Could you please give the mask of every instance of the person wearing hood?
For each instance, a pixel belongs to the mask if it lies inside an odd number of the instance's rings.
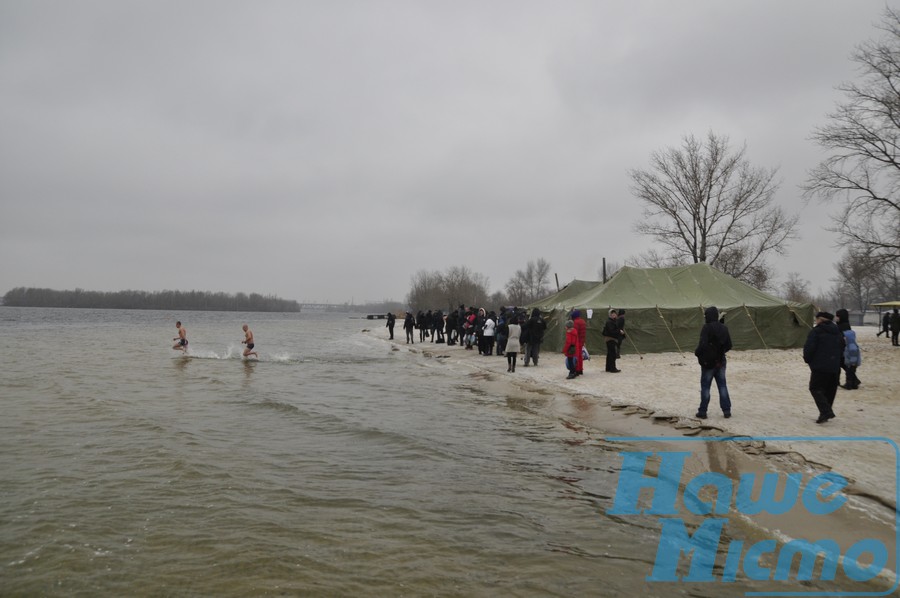
[[[856,333],[850,327],[848,310],[844,309],[840,309],[835,312],[835,317],[838,328],[843,333],[845,344],[844,351],[841,357],[841,369],[843,369],[846,375],[845,383],[841,387],[848,390],[857,390],[861,383],[856,374],[857,367],[861,364],[861,353],[856,338]]]
[[[583,351],[586,341],[586,322],[581,317],[581,311],[577,309],[572,312],[573,327],[577,334],[579,344],[577,348],[576,359],[576,376],[583,375],[583,366],[584,362]]]
[[[732,341],[727,327],[720,320],[717,307],[711,306],[704,311],[705,323],[701,331],[698,345],[694,353],[701,367],[700,406],[695,416],[701,419],[707,419],[707,411],[711,396],[711,389],[712,379],[716,381],[719,397],[719,404],[725,418],[731,418],[731,403],[726,381],[726,353],[732,349]]]
[[[821,311],[816,314],[815,320],[816,324],[809,333],[803,349],[803,358],[810,368],[810,376],[809,389],[819,411],[819,416],[815,423],[821,424],[835,417],[833,405],[839,383],[841,358],[844,348],[844,337],[833,320],[834,316],[827,312]]]

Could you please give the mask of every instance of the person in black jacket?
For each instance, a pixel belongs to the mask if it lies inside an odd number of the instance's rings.
[[[833,321],[834,316],[827,312],[817,312],[816,317],[816,324],[809,334],[803,349],[803,361],[808,364],[811,372],[810,376],[809,389],[819,411],[819,416],[815,423],[821,424],[835,417],[833,410],[833,405],[839,383],[841,358],[844,346],[844,336]]]
[[[529,360],[533,361],[535,367],[538,365],[539,354],[544,335],[546,328],[546,323],[542,317],[539,308],[534,308],[529,319],[523,326],[523,331],[522,335],[524,339],[527,333],[527,346],[524,350],[524,363],[525,367],[529,367]]]
[[[387,321],[386,326],[389,331],[389,339],[392,340],[394,339],[395,315],[389,311],[387,314]]]
[[[711,396],[711,387],[712,379],[716,380],[719,397],[719,403],[725,418],[731,418],[731,403],[726,381],[726,353],[732,349],[732,343],[728,329],[719,319],[718,309],[712,305],[704,311],[705,323],[701,331],[698,345],[694,353],[701,367],[700,406],[695,416],[701,419],[707,419],[707,411]]]
[[[618,356],[618,346],[620,339],[625,338],[625,332],[619,328],[617,323],[618,313],[616,309],[609,309],[609,317],[605,323],[602,332],[607,347],[606,366],[606,372],[613,373],[618,373],[622,370],[617,369],[616,364],[616,360]]]
[[[898,308],[895,307],[891,316],[890,324],[891,330],[891,338],[893,346],[900,346],[900,312],[898,312]]]
[[[882,331],[877,333],[876,337],[880,337],[883,333],[888,339],[890,336],[890,329],[891,315],[889,311],[886,311],[883,317],[882,322]]]
[[[416,324],[415,320],[411,312],[407,311],[405,315],[404,323],[403,327],[406,335],[406,344],[414,343],[414,331]]]

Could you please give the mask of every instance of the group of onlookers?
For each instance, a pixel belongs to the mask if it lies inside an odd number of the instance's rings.
[[[446,314],[439,310],[419,310],[415,315],[411,312],[406,312],[403,325],[407,344],[414,343],[414,331],[418,330],[419,342],[445,343],[449,346],[459,345],[468,350],[477,350],[480,355],[506,356],[509,365],[508,370],[513,373],[518,355],[521,351],[525,367],[538,364],[546,324],[538,308],[533,309],[530,315],[523,308],[502,306],[496,311],[462,305]],[[393,339],[394,314],[389,314],[387,326]]]
[[[525,367],[538,364],[546,323],[537,307],[529,315],[521,308],[501,307],[498,313],[480,308],[461,306],[445,315],[440,310],[405,314],[406,343],[413,343],[413,331],[419,329],[420,343],[429,337],[433,343],[459,344],[469,350],[477,349],[480,355],[507,356],[508,372],[515,372],[518,353],[522,353]],[[833,406],[838,386],[855,391],[862,384],[856,372],[862,361],[862,355],[846,309],[840,309],[834,314],[817,312],[815,325],[809,334],[803,350],[803,357],[811,371],[809,389],[819,410],[819,417],[815,422],[821,424],[835,417]],[[695,353],[701,366],[700,405],[695,417],[706,419],[713,379],[719,391],[719,404],[725,418],[731,417],[731,402],[726,382],[726,354],[733,346],[722,314],[714,306],[705,309],[705,321]],[[567,322],[563,352],[569,380],[583,375],[584,359],[590,359],[585,346],[587,325],[577,308]],[[606,372],[620,373],[616,365],[622,342],[626,335],[624,328],[624,310],[610,309],[602,334],[607,347]],[[892,344],[900,347],[900,310],[894,308],[893,312],[886,313],[882,322],[883,329],[878,335],[891,333]],[[389,314],[388,326],[393,339],[393,316]],[[840,370],[846,373],[845,384],[840,384]]]

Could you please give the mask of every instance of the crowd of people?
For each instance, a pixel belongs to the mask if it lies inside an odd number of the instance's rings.
[[[462,305],[446,314],[439,310],[406,312],[403,324],[407,344],[415,344],[416,335],[420,342],[443,343],[449,346],[459,345],[485,356],[495,355],[507,357],[508,372],[515,372],[517,360],[521,357],[524,367],[537,366],[547,325],[539,309],[535,308],[529,313],[521,307],[500,307],[498,311]],[[571,319],[566,324],[568,332],[563,350],[570,379],[583,375],[584,360],[590,358],[585,346],[587,326],[580,309],[571,311]],[[606,372],[619,373],[616,362],[620,355],[621,343],[625,337],[624,324],[624,310],[611,309],[602,333],[607,347]],[[386,326],[392,340],[396,319],[393,314],[388,314]]]
[[[501,307],[498,313],[480,308],[460,306],[445,315],[439,310],[405,314],[404,325],[407,343],[414,343],[414,331],[418,330],[419,342],[445,343],[450,346],[458,345],[486,356],[495,355],[507,357],[507,372],[514,372],[520,352],[525,367],[538,365],[541,346],[547,326],[539,310],[535,307],[529,315],[523,308]],[[856,372],[862,362],[862,354],[846,308],[833,313],[817,312],[815,325],[810,331],[803,350],[803,358],[810,368],[809,390],[819,410],[819,417],[815,422],[820,424],[836,417],[833,408],[837,389],[856,390],[862,384]],[[722,313],[715,307],[705,309],[705,323],[700,332],[698,345],[694,352],[700,366],[700,405],[696,414],[698,419],[707,419],[713,379],[717,386],[720,408],[725,418],[732,417],[732,405],[726,381],[726,353],[732,349],[732,341]],[[564,358],[569,380],[584,374],[584,361],[590,357],[585,346],[587,327],[580,310],[574,309],[565,324]],[[606,373],[620,373],[615,361],[619,358],[622,341],[626,338],[624,310],[611,309],[601,332],[606,345]],[[900,313],[895,309],[884,316],[882,334],[891,333],[892,344],[897,346],[900,333]],[[394,316],[389,313],[387,326],[393,339]],[[840,372],[845,372],[845,383],[840,383]]]
[[[415,344],[417,335],[419,343],[428,342],[452,346],[459,345],[468,350],[477,351],[479,355],[508,357],[509,371],[514,371],[520,352],[525,367],[538,364],[541,346],[547,326],[538,308],[533,309],[530,314],[523,308],[501,306],[498,311],[461,305],[456,309],[444,313],[440,309],[405,313],[403,327],[407,344]],[[393,314],[388,314],[386,326],[392,339],[396,319]]]

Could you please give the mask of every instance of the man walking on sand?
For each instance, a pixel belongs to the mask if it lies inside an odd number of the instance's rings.
[[[186,354],[188,346],[188,341],[186,337],[186,328],[182,326],[182,322],[178,321],[176,323],[176,327],[178,330],[178,336],[172,339],[177,342],[172,348],[175,350],[179,350]]]
[[[243,353],[243,357],[248,357],[251,355],[258,357],[258,353],[253,350],[255,345],[254,341],[254,337],[252,332],[246,323],[241,327],[245,334],[245,340],[242,341],[242,344],[246,344],[246,348]]]
[[[833,321],[834,316],[827,312],[818,312],[815,319],[816,324],[810,332],[803,349],[803,359],[809,366],[811,372],[810,376],[809,389],[819,411],[819,416],[815,423],[821,424],[835,417],[833,405],[840,379],[840,364],[844,346],[844,336]]]
[[[701,401],[696,417],[702,419],[707,419],[707,411],[711,396],[711,383],[715,378],[719,395],[720,407],[725,418],[731,418],[731,402],[726,383],[726,354],[732,347],[732,343],[728,329],[719,319],[719,314],[716,307],[712,306],[705,310],[705,324],[701,330],[699,343],[694,353],[701,367],[701,384],[700,395]]]

